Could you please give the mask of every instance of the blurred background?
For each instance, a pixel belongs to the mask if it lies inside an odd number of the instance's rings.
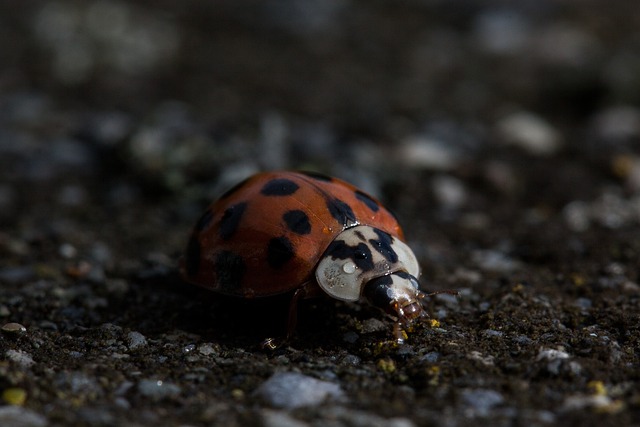
[[[21,211],[30,210],[30,218],[45,221],[53,206],[101,222],[125,215],[140,203],[154,203],[175,215],[171,221],[185,221],[225,188],[259,169],[300,168],[317,170],[347,179],[385,200],[412,224],[437,211],[437,219],[489,225],[492,216],[524,209],[521,218],[563,216],[572,230],[583,231],[594,221],[610,227],[637,223],[640,164],[638,153],[640,129],[640,15],[632,2],[566,1],[360,1],[356,0],[216,1],[90,1],[56,0],[0,3],[0,221],[12,226]],[[88,216],[91,206],[101,211]]]
[[[162,194],[181,207],[195,200],[194,212],[232,183],[260,169],[301,168],[318,170],[350,180],[412,215],[423,207],[480,212],[502,200],[557,211],[569,206],[569,217],[575,229],[584,229],[595,214],[588,204],[609,197],[623,207],[623,218],[603,220],[613,225],[637,214],[624,199],[640,190],[640,163],[637,146],[640,136],[640,15],[632,1],[440,1],[436,0],[372,1],[345,0],[227,1],[90,1],[56,0],[0,3],[0,158],[3,179],[0,185],[0,219],[7,225],[24,209],[48,203],[70,207],[99,203],[121,207]]]

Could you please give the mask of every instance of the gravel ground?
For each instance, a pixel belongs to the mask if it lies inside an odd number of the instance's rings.
[[[633,2],[487,2],[314,0],[310,1],[132,2],[61,0],[0,5],[0,214],[0,426],[141,425],[384,426],[394,427],[498,425],[555,426],[640,425],[640,107],[640,17]],[[235,182],[261,169],[313,169],[343,178],[381,198],[396,213],[423,268],[421,280],[424,290],[458,289],[460,296],[439,295],[426,302],[432,320],[416,327],[402,346],[392,342],[391,322],[370,306],[321,299],[302,302],[297,336],[275,352],[260,349],[261,339],[283,332],[288,297],[249,302],[220,297],[182,282],[176,268],[190,230],[205,206]]]

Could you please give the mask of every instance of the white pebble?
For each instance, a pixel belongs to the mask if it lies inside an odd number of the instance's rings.
[[[487,416],[492,408],[503,403],[504,401],[504,397],[496,391],[487,389],[474,389],[472,390],[464,390],[461,395],[461,397],[465,412],[472,416]]]
[[[4,406],[0,408],[0,426],[23,427],[45,427],[48,423],[45,417],[35,412],[19,406]]]
[[[570,229],[575,232],[582,232],[588,230],[591,223],[589,207],[587,203],[577,200],[569,203],[564,207],[562,212],[565,221]]]
[[[640,109],[630,106],[621,105],[609,108],[601,112],[595,117],[593,126],[597,135],[608,143],[613,144],[629,141],[632,138],[637,138],[640,134]]]
[[[458,179],[450,176],[442,175],[433,178],[432,183],[431,181],[433,191],[440,204],[446,209],[457,209],[463,206],[468,197],[466,189],[463,183]]]
[[[22,366],[25,367],[31,366],[35,363],[31,355],[23,351],[19,350],[6,350],[5,356],[10,360],[17,363]]]
[[[541,156],[553,154],[561,147],[562,139],[560,134],[551,124],[539,117],[529,112],[518,112],[505,117],[498,122],[496,127],[504,142],[518,146],[531,154]]]
[[[170,397],[174,397],[180,394],[181,388],[174,384],[158,380],[145,379],[140,381],[138,384],[138,390],[142,395],[153,399],[154,400],[159,400]]]
[[[282,411],[264,410],[261,415],[264,427],[305,427],[310,425],[294,418],[290,415]]]
[[[458,164],[459,160],[457,153],[445,142],[418,136],[414,136],[405,140],[402,144],[399,152],[401,161],[405,164],[414,167],[423,169],[444,171],[453,169]]]
[[[320,404],[327,400],[345,400],[344,393],[338,384],[320,380],[299,373],[289,372],[280,372],[273,375],[256,389],[256,395],[273,407],[291,409],[308,406],[315,406]]]

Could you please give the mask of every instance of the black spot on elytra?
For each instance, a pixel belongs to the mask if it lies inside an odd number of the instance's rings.
[[[215,267],[217,275],[217,284],[220,290],[224,291],[233,292],[239,288],[246,269],[245,263],[242,257],[230,251],[222,251],[215,257]]]
[[[367,205],[367,206],[371,211],[376,212],[380,209],[378,204],[372,197],[365,193],[359,190],[356,190],[355,193],[356,198],[358,199]]]
[[[229,239],[235,232],[243,215],[247,205],[246,201],[232,206],[226,209],[220,221],[220,226],[219,231],[220,237],[224,240]]]
[[[374,228],[374,231],[378,237],[378,240],[370,239],[369,241],[374,248],[388,261],[392,264],[398,262],[398,255],[393,249],[392,245],[393,241],[393,237],[389,234],[381,230]]]
[[[283,219],[289,229],[296,234],[305,235],[311,233],[311,225],[308,217],[304,211],[300,210],[291,210],[283,214]]]
[[[333,178],[324,174],[316,172],[306,171],[301,171],[300,173],[307,176],[320,181],[327,182],[332,182]]]
[[[199,219],[196,224],[195,229],[197,232],[201,232],[209,226],[213,218],[213,214],[211,210],[206,210]]]
[[[196,275],[198,272],[200,267],[200,263],[201,249],[199,241],[195,235],[192,235],[189,240],[186,250],[185,259],[185,267],[187,276],[191,277]]]
[[[339,199],[336,198],[332,199],[327,199],[327,207],[332,215],[338,222],[344,226],[348,226],[352,225],[357,224],[356,218],[354,213],[350,206],[346,203]]]
[[[248,182],[250,178],[246,178],[229,189],[220,196],[219,199],[220,200],[227,198],[236,192]]]
[[[344,240],[334,240],[330,245],[325,254],[335,259],[350,259],[355,263],[357,267],[364,271],[369,271],[373,269],[374,265],[371,252],[367,244],[361,243],[355,246],[348,246]]]
[[[288,238],[282,236],[270,239],[267,249],[267,262],[272,268],[279,269],[294,256],[294,249],[292,243]]]
[[[299,185],[292,181],[288,179],[284,178],[276,178],[278,179],[273,179],[266,183],[261,190],[261,194],[268,196],[286,196],[290,195],[294,193],[299,189]]]

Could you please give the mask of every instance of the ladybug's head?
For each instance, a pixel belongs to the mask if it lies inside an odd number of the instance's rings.
[[[395,329],[396,339],[400,344],[403,340],[402,329],[409,327],[416,320],[426,316],[426,314],[421,303],[421,299],[425,297],[425,294],[419,290],[419,284],[416,278],[410,274],[404,271],[398,271],[391,274],[379,277],[370,281],[365,285],[363,293],[365,297],[371,304],[379,308],[398,319],[396,325]]]

